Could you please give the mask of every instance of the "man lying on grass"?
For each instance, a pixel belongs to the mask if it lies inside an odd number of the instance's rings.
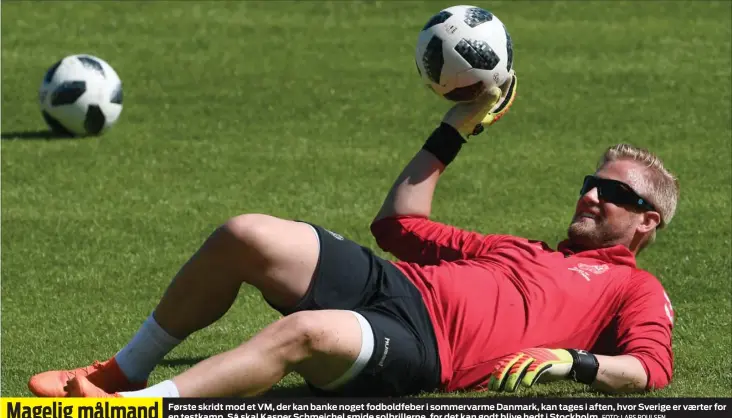
[[[607,392],[643,391],[666,386],[672,377],[672,309],[663,287],[654,276],[636,267],[635,257],[673,217],[678,197],[677,182],[659,160],[647,151],[621,144],[607,150],[595,174],[585,177],[566,238],[555,250],[542,242],[506,235],[481,235],[429,220],[433,193],[440,176],[467,138],[498,120],[511,106],[517,89],[514,76],[500,91],[492,91],[475,103],[454,105],[396,181],[371,227],[379,246],[402,261],[385,261],[370,250],[319,226],[257,214],[238,215],[217,229],[179,271],[155,309],[128,344],[109,360],[79,369],[45,372],[30,378],[29,389],[38,396],[215,397],[262,394],[291,372],[299,373],[318,394],[358,396],[399,396],[424,392],[490,389],[507,392],[542,381],[568,378]],[[214,323],[228,311],[243,284],[253,285],[283,317],[237,347],[204,360],[178,376],[146,388],[149,375],[166,354],[194,332]]]

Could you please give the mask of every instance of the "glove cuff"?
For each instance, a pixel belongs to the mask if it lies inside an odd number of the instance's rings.
[[[596,379],[599,368],[599,363],[595,355],[592,354],[583,350],[567,349],[573,359],[573,364],[569,374],[571,378],[580,383],[591,385]]]
[[[422,148],[432,154],[447,167],[455,158],[466,141],[455,128],[443,121],[439,127],[435,129],[425,143]]]

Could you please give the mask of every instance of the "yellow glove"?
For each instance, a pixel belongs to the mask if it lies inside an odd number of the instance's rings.
[[[517,81],[516,75],[512,71],[510,79],[500,87],[496,87],[486,92],[477,99],[471,102],[464,102],[456,104],[447,112],[442,121],[456,129],[464,138],[477,135],[483,132],[484,128],[493,124],[499,120],[511,107],[516,97]]]
[[[489,386],[491,390],[498,391],[514,392],[520,386],[531,387],[534,383],[572,378],[577,381],[588,384],[592,383],[596,377],[599,365],[595,356],[585,351],[576,350],[539,348],[532,348],[506,356],[501,359],[490,379]]]

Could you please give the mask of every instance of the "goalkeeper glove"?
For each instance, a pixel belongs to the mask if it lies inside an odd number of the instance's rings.
[[[490,379],[489,386],[491,390],[498,391],[514,392],[520,386],[530,387],[536,383],[571,378],[581,383],[590,384],[594,382],[599,368],[599,363],[594,355],[583,350],[563,349],[532,348],[506,356],[501,359]]]
[[[455,105],[447,112],[442,121],[455,129],[465,138],[477,135],[483,132],[485,126],[490,126],[499,120],[510,108],[513,104],[516,95],[517,79],[515,73],[512,72],[510,79],[500,87],[494,87],[490,90],[484,93],[475,101],[459,103]]]
[[[516,96],[517,78],[513,71],[508,81],[501,87],[495,87],[484,93],[476,101],[457,103],[445,114],[439,127],[435,129],[422,148],[431,153],[446,166],[453,161],[468,137],[477,135],[483,132],[484,128],[497,122],[511,107]]]

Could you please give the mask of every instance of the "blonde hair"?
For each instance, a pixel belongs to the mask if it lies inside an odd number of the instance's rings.
[[[646,149],[641,148],[626,144],[618,144],[607,149],[600,160],[598,168],[609,162],[619,160],[630,160],[642,163],[647,169],[645,173],[646,184],[644,192],[645,196],[660,214],[661,220],[658,229],[662,228],[670,223],[675,214],[679,195],[679,181],[664,165],[661,159]],[[655,241],[655,229],[647,243]]]

